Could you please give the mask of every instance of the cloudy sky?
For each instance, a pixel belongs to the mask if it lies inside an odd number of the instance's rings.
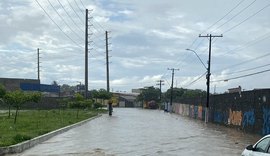
[[[176,68],[174,86],[192,89],[206,89],[206,80],[205,75],[206,69],[194,53],[185,49],[189,48],[195,51],[207,67],[209,38],[199,38],[199,34],[223,35],[223,37],[213,38],[212,45],[211,70],[211,92],[223,92],[230,88],[240,86],[247,91],[257,88],[270,88],[270,71],[270,52],[269,48],[270,38],[270,0],[206,0],[202,1],[194,0],[89,0],[0,0],[0,77],[9,78],[18,78],[37,79],[37,48],[40,48],[41,74],[41,83],[50,84],[55,80],[60,84],[76,85],[80,82],[84,84],[84,38],[85,8],[89,9],[89,29],[90,33],[89,38],[89,89],[106,88],[105,41],[105,31],[109,30],[110,68],[110,85],[111,91],[123,91],[130,92],[132,88],[138,88],[148,86],[156,86],[158,80],[164,80],[163,92],[171,86],[172,71],[167,68]]]

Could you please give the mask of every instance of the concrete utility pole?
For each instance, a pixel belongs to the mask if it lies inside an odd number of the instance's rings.
[[[106,66],[107,80],[107,92],[110,92],[109,75],[109,57],[108,52],[109,54],[108,45],[108,31],[105,32],[106,47]]]
[[[85,24],[85,99],[89,98],[88,97],[88,9],[86,9]]]
[[[172,71],[172,77],[171,90],[170,103],[170,112],[172,112],[172,107],[173,93],[173,86],[174,78],[174,74],[175,70],[180,70],[178,69],[173,68],[169,68],[167,69]]]
[[[165,84],[164,83],[163,84],[164,80],[159,80],[156,82],[159,82],[155,85],[159,85],[160,91],[160,103],[162,99],[162,91],[161,86]]]
[[[37,72],[38,78],[39,82],[40,80],[40,51],[39,53],[40,49],[38,47],[37,50],[37,70],[38,74]]]
[[[223,37],[223,35],[211,35],[213,34],[208,35],[208,34],[203,36],[203,35],[200,34],[199,37],[205,37],[209,38],[209,56],[208,61],[207,76],[207,100],[206,104],[205,117],[205,122],[208,122],[208,118],[209,102],[210,86],[210,78],[211,72],[210,74],[211,60],[211,48],[212,38],[217,37]]]

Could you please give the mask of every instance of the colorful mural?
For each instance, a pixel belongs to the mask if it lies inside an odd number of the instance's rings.
[[[263,135],[270,134],[270,108],[263,108],[263,127],[262,131]]]
[[[230,109],[229,108],[229,113],[228,124],[230,125],[241,126],[242,120],[242,112],[240,111],[233,111]]]
[[[242,127],[244,128],[249,126],[253,126],[255,123],[255,118],[254,109],[251,110],[246,112],[244,112],[243,116]]]
[[[202,106],[198,106],[198,119],[202,119],[201,120],[203,119],[203,107]]]
[[[210,106],[208,118],[208,121],[211,122],[238,127],[246,131],[251,132],[258,134],[258,133],[262,135],[270,134],[270,104],[268,99],[270,99],[270,88],[265,90],[259,90],[250,91],[246,93],[242,93],[241,99],[234,99],[235,95],[233,94],[220,95],[216,96],[215,101],[215,105]],[[199,100],[193,99],[195,100],[187,99],[193,104],[181,103],[174,103],[174,113],[180,114],[184,116],[188,116],[195,119],[204,120],[205,111],[205,107],[203,107],[201,103],[197,104],[194,102]],[[264,97],[263,101],[256,97]]]

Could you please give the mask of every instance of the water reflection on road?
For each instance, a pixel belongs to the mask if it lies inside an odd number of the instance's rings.
[[[130,156],[128,155],[154,156],[158,155],[173,156],[183,155],[184,156],[193,155],[214,156],[221,155],[225,156],[240,155],[245,146],[255,142],[259,137],[248,134],[245,134],[236,130],[212,124],[206,124],[202,121],[198,121],[177,115],[173,114],[165,113],[163,111],[120,108],[114,108],[113,116],[104,115],[86,124],[68,131],[38,145],[18,155],[26,156],[31,155],[84,155],[107,156]]]

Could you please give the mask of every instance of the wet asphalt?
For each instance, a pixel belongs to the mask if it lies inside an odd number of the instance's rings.
[[[244,133],[236,129],[226,127],[192,119],[178,115],[168,113],[158,110],[149,110],[133,108],[114,108],[113,116],[109,116],[106,114],[83,125],[70,130],[62,134],[56,136],[21,153],[13,155],[20,156],[59,156],[57,155],[78,156],[90,155],[97,156],[154,156],[158,155],[165,156],[233,156],[241,155],[241,153],[246,146],[255,142],[259,136]]]

